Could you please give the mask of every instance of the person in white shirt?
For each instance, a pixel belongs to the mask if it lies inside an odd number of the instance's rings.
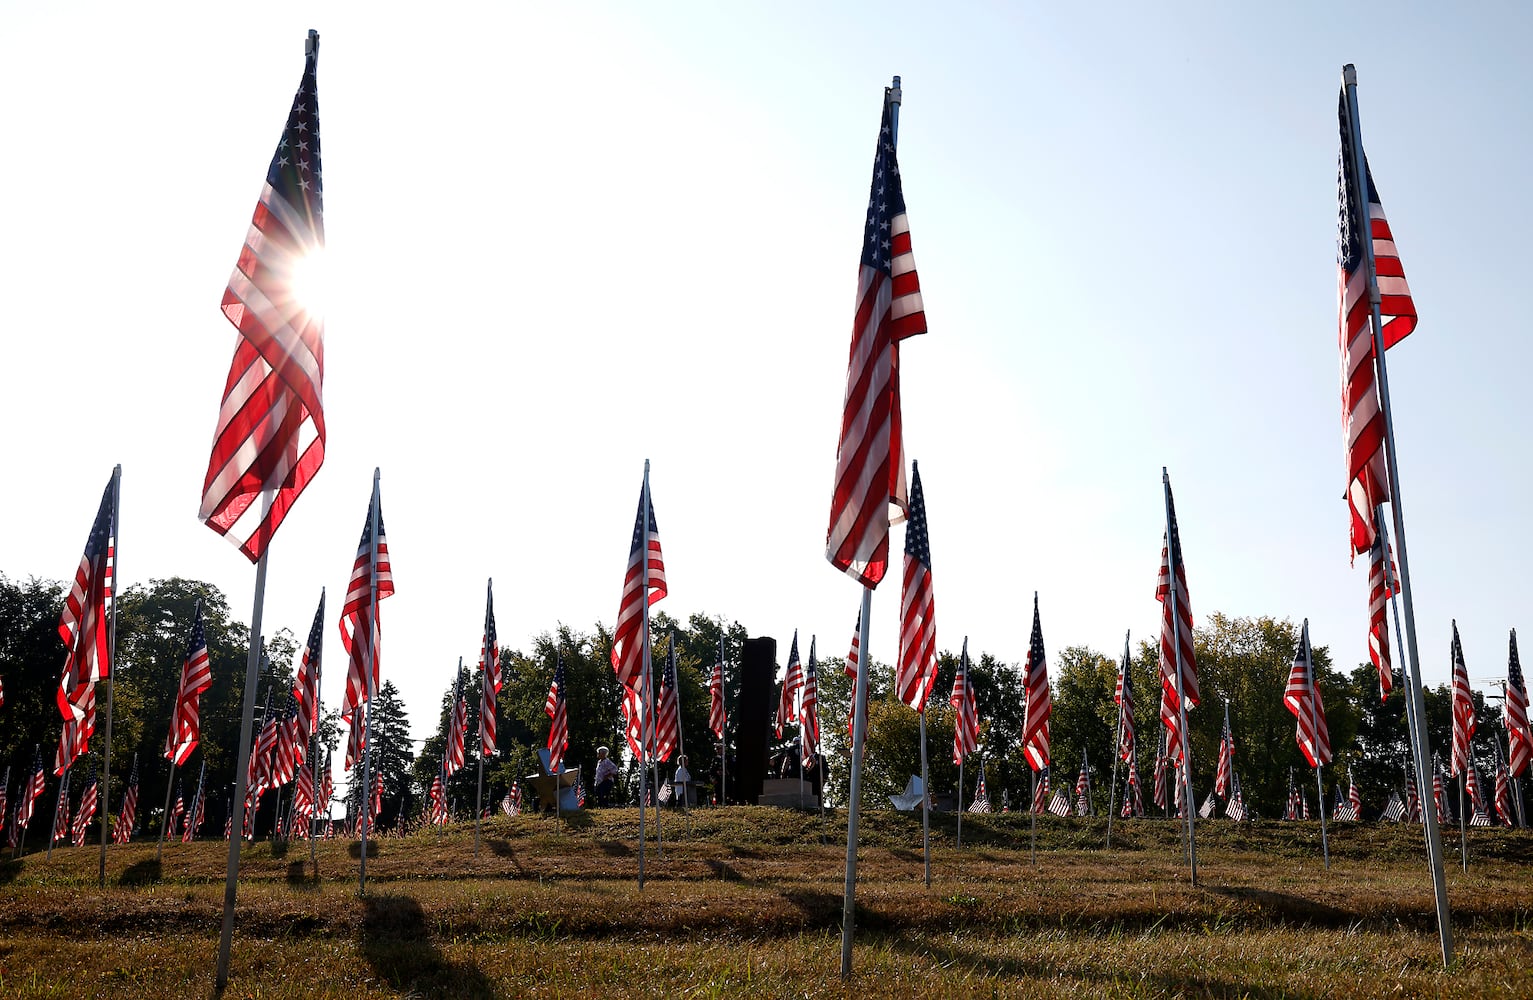
[[[595,786],[594,788],[598,804],[602,806],[610,806],[610,798],[619,769],[609,756],[609,747],[597,747],[597,761],[594,778]]]

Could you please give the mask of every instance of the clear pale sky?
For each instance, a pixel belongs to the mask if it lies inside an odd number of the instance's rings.
[[[1363,137],[1422,319],[1389,357],[1421,647],[1429,683],[1447,679],[1450,619],[1457,617],[1475,687],[1504,676],[1507,628],[1526,623],[1527,379],[1533,364],[1519,301],[1528,281],[1530,16],[1520,4],[1239,5],[589,4],[402,5],[12,4],[0,14],[4,213],[0,281],[7,321],[0,408],[7,487],[0,495],[0,570],[15,578],[72,576],[112,464],[124,465],[120,571],[126,584],[175,575],[211,580],[248,622],[254,567],[194,517],[235,334],[218,307],[302,68],[305,30],[317,27],[329,267],[325,465],[273,543],[265,620],[304,636],[322,585],[330,589],[329,663],[340,663],[335,621],[364,518],[373,467],[378,466],[398,594],[383,604],[384,662],[423,736],[458,658],[478,655],[486,577],[495,577],[500,636],[513,649],[562,621],[583,629],[615,618],[644,459],[649,458],[674,615],[726,615],[785,646],[795,626],[830,656],[845,653],[860,594],[822,556],[863,220],[883,86],[904,76],[899,154],[930,330],[902,352],[908,453],[921,461],[933,551],[939,645],[1024,658],[1031,593],[1039,591],[1048,650],[1080,643],[1109,653],[1158,629],[1153,589],[1163,528],[1160,468],[1171,469],[1195,612],[1304,618],[1344,670],[1366,659],[1367,565],[1349,567],[1335,330],[1336,102],[1342,64],[1358,64]],[[872,656],[895,658],[898,576],[874,595]],[[323,698],[335,705],[343,679],[332,665]]]

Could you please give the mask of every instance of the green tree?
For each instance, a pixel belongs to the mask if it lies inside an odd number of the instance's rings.
[[[383,777],[383,798],[381,811],[377,820],[378,826],[388,826],[398,821],[399,817],[413,815],[415,797],[411,771],[415,756],[409,733],[408,715],[399,697],[398,691],[392,681],[386,679],[375,692],[370,704],[371,767]],[[360,778],[361,764],[352,770],[354,780]]]
[[[1106,809],[1112,770],[1112,749],[1117,718],[1115,695],[1118,667],[1111,658],[1082,646],[1071,646],[1057,655],[1051,714],[1051,760],[1054,785],[1074,787],[1082,759],[1090,762],[1094,806],[1099,815]]]

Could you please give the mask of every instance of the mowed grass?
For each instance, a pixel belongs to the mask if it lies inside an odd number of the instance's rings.
[[[1105,821],[1040,819],[1034,864],[1027,815],[964,817],[964,848],[954,845],[954,816],[933,817],[932,886],[923,885],[919,815],[864,813],[853,981],[839,980],[845,818],[735,807],[665,817],[663,854],[648,823],[644,890],[639,890],[636,810],[487,820],[476,860],[472,825],[376,841],[369,850],[367,894],[358,897],[358,844],[338,840],[317,845],[317,878],[305,843],[244,848],[230,989],[233,997],[1047,997],[1171,996],[1222,997],[1533,996],[1533,833],[1471,830],[1469,873],[1458,870],[1456,833],[1448,838],[1456,962],[1443,973],[1419,829],[1367,824],[1332,827],[1330,871],[1321,862],[1318,824],[1199,822],[1199,886],[1191,885],[1178,825],[1152,819],[1115,824],[1113,849],[1104,849]],[[97,887],[97,848],[62,849],[0,864],[0,996],[205,997],[212,995],[227,848],[223,841],[167,846],[158,865],[153,844],[109,849],[107,889]]]

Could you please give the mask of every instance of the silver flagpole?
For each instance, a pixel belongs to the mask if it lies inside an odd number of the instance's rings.
[[[1109,807],[1107,817],[1106,847],[1110,849],[1113,817],[1115,812],[1115,799],[1118,776],[1119,764],[1121,757],[1122,727],[1124,708],[1120,702],[1118,709],[1115,740],[1112,747],[1113,761],[1113,773],[1109,796]],[[1120,669],[1119,687],[1126,690],[1130,657],[1130,630],[1126,630],[1123,660]]]
[[[930,832],[930,793],[928,771],[926,728],[926,712],[924,706],[919,713],[920,751],[921,758],[923,795],[922,800],[924,879],[927,888],[931,886]]]
[[[57,791],[47,847],[45,853],[45,859],[50,861],[53,843],[58,834],[58,819],[61,802],[67,810],[68,796],[68,784],[72,767],[66,767],[65,772],[61,777]]]
[[[176,765],[172,757],[168,774],[165,803],[156,853],[156,863],[161,860],[163,846],[167,835],[168,820],[170,815],[170,802],[173,790]]]
[[[111,752],[113,728],[113,693],[115,686],[117,621],[116,602],[118,583],[118,561],[120,554],[120,498],[121,464],[114,466],[112,481],[113,502],[112,523],[112,545],[109,623],[109,663],[112,673],[107,679],[107,693],[105,711],[105,739],[102,774],[98,787],[101,821],[101,839],[99,859],[99,887],[105,889],[106,853],[109,838],[109,813]]]
[[[320,790],[319,759],[320,742],[319,738],[320,704],[320,697],[322,673],[322,640],[321,645],[313,651],[313,658],[315,702],[313,708],[314,730],[310,737],[311,750],[314,759],[311,764],[313,783],[311,794],[311,811],[308,820],[308,835],[311,847],[311,863],[317,883],[319,879],[315,825],[318,815],[318,795]],[[318,616],[323,623],[326,598],[326,590],[322,587]]]
[[[848,810],[848,834],[845,870],[841,963],[841,978],[848,981],[851,977],[853,944],[855,932],[855,895],[862,766],[867,723],[868,677],[872,663],[869,652],[869,624],[873,589],[865,586],[863,590],[859,622],[859,668],[854,688],[852,754]],[[899,77],[894,77],[893,95],[899,95]]]
[[[959,766],[957,808],[957,847],[961,850],[961,831],[962,817],[965,810],[964,805],[963,779],[964,761],[967,755],[960,755]]]
[[[1425,717],[1406,542],[1403,526],[1403,513],[1386,362],[1381,306],[1370,228],[1368,238],[1361,239],[1367,269],[1375,359],[1381,409],[1385,425],[1385,442],[1392,514],[1399,553],[1401,588],[1405,608],[1406,642],[1410,666],[1409,685],[1418,721],[1415,737],[1419,759],[1425,761],[1431,751],[1424,723]],[[1446,969],[1452,960],[1452,937],[1442,856],[1441,837],[1434,810],[1424,810],[1429,859],[1433,879],[1443,964]],[[1353,164],[1353,188],[1350,193],[1361,214],[1370,214],[1364,188],[1367,168],[1362,146],[1356,91],[1356,72],[1353,64],[1345,64],[1343,71],[1352,148],[1348,152]]]
[[[250,757],[255,700],[263,643],[262,628],[268,556],[270,547],[268,543],[257,562],[255,589],[247,659],[247,668],[241,714],[241,732],[235,765],[236,773],[234,800],[239,803],[239,823],[233,823],[234,807],[231,802],[231,831],[227,856],[225,894],[214,990],[221,993],[227,984],[237,890],[237,877],[243,833],[244,811],[247,805],[248,783],[248,761]],[[275,490],[266,490],[263,495],[263,523],[275,496]]]
[[[721,714],[724,721],[723,732],[720,736],[721,746],[720,770],[721,786],[718,799],[719,806],[727,806],[727,708],[725,672],[726,668],[725,663],[726,639],[723,622],[721,618],[719,645],[720,675],[720,700]]]
[[[474,856],[478,858],[483,808],[483,777],[485,752],[484,745],[484,736],[487,731],[483,713],[487,701],[484,691],[484,685],[489,683],[492,666],[490,662],[491,653],[488,642],[492,599],[493,579],[488,579],[487,584],[487,602],[485,626],[481,654],[481,702],[479,728],[479,747],[476,783],[475,831],[474,836]]]
[[[1312,732],[1318,733],[1319,718],[1316,703],[1318,696],[1318,681],[1315,671],[1308,629],[1308,622],[1305,618],[1303,626],[1302,640],[1304,644],[1304,652],[1311,690],[1310,710],[1311,714]],[[1322,777],[1323,764],[1316,762],[1317,792],[1317,808],[1319,815],[1322,833],[1323,856],[1326,869],[1329,869],[1328,839],[1325,814],[1325,800]]]
[[[959,758],[958,794],[957,801],[957,847],[961,850],[961,834],[962,818],[965,811],[964,800],[964,782],[963,778],[964,764],[968,753],[961,753]],[[959,669],[963,671],[965,688],[964,703],[966,705],[969,680],[968,673],[967,644],[967,636],[965,636],[961,650]],[[962,707],[955,710],[955,747],[957,743],[956,728],[964,724],[962,718]]]
[[[1163,466],[1163,491],[1165,495],[1167,560],[1169,574],[1168,594],[1173,631],[1178,703],[1184,796],[1184,810],[1186,814],[1188,853],[1192,885],[1198,884],[1194,817],[1197,810],[1192,788],[1186,697],[1181,649],[1181,627],[1177,605],[1177,571],[1182,567],[1172,532],[1171,513],[1172,511],[1168,471]]]
[[[640,598],[642,617],[640,689],[648,683],[650,654],[649,627],[649,560],[648,556],[650,532],[649,460],[645,459],[640,505],[641,585]],[[641,719],[638,775],[640,779],[639,806],[638,888],[642,891],[645,883],[645,821],[647,806],[644,800],[644,789],[649,783],[646,762],[648,719]],[[641,697],[636,699],[640,712],[649,716]]]
[[[680,700],[679,675],[672,671],[670,679],[672,683],[676,712],[677,736],[677,758],[678,766],[685,755]],[[681,787],[681,805],[684,816],[689,816],[687,797],[688,788],[694,784],[690,779],[690,768],[688,771],[690,780]],[[674,629],[670,636],[670,646],[668,647],[670,667],[674,667],[676,662],[675,651],[676,634]]]
[[[1375,507],[1375,518],[1384,555],[1384,568],[1386,584],[1391,593],[1390,602],[1395,624],[1395,636],[1403,641],[1404,633],[1401,621],[1397,581],[1394,575],[1388,540],[1387,524],[1384,519],[1382,504]],[[1402,693],[1405,704],[1411,750],[1411,766],[1414,771],[1418,789],[1427,788],[1427,763],[1418,752],[1417,732],[1420,724],[1416,714],[1415,701],[1408,686]],[[1409,672],[1402,663],[1402,679]],[[1424,825],[1426,810],[1422,809],[1422,821]],[[1429,857],[1429,874],[1432,867]],[[1424,836],[1427,830],[1423,824]]]
[[[378,603],[377,582],[380,509],[380,469],[375,468],[370,506],[369,581],[369,615],[367,625],[369,632],[369,662],[365,666],[367,699],[364,716],[362,787],[359,818],[361,834],[360,845],[359,895],[365,895],[367,846],[372,824],[371,819],[372,780],[371,773],[372,742],[371,736],[374,696],[374,672],[377,668],[378,620]]]

